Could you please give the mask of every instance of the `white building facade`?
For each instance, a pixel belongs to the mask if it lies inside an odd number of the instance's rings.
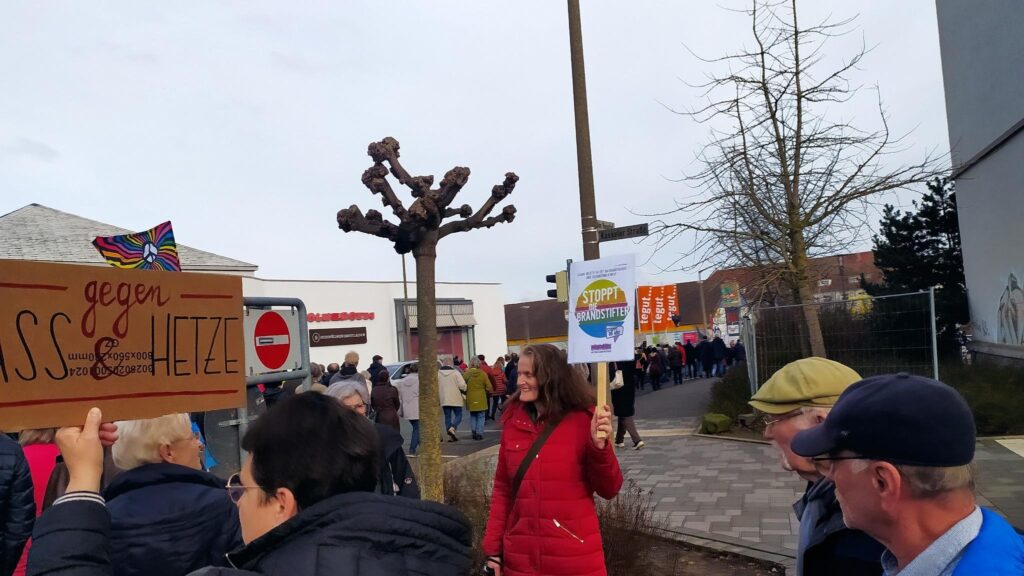
[[[402,304],[404,297],[402,282],[327,281],[309,280],[271,280],[256,278],[243,278],[243,293],[244,297],[267,297],[298,298],[304,302],[307,312],[311,360],[320,364],[341,363],[347,351],[354,351],[360,355],[359,369],[366,369],[373,355],[381,355],[385,364],[414,359],[418,351],[416,284],[408,283],[409,306],[410,346],[406,346],[405,321]],[[463,283],[436,283],[437,304],[438,348],[440,354],[451,354],[464,358],[483,353],[489,361],[507,351],[503,296],[501,284]]]

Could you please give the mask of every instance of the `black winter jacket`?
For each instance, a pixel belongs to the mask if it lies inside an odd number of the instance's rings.
[[[17,443],[5,435],[0,434],[0,522],[0,576],[8,576],[12,574],[18,563],[25,544],[32,532],[36,511],[33,492],[33,484],[27,461],[21,448]]]
[[[320,502],[229,556],[234,568],[203,568],[190,576],[373,576],[404,575],[427,576],[463,576],[470,569],[471,539],[470,527],[462,514],[453,508],[435,503],[360,492],[339,495]],[[55,505],[42,516],[34,533],[28,576],[110,576],[109,515],[99,503],[74,501]]]
[[[145,465],[119,474],[104,491],[111,520],[111,538],[114,576],[179,576],[209,565],[227,566],[225,554],[242,545],[237,507],[226,494],[224,481],[210,473],[175,464],[159,463]]]

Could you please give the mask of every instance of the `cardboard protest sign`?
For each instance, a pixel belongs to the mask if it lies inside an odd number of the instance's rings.
[[[174,412],[200,411],[241,406],[245,401],[242,281],[240,277],[193,273],[162,274],[158,272],[0,259],[0,428],[4,431],[81,424],[89,407],[100,406],[107,420],[146,418]]]

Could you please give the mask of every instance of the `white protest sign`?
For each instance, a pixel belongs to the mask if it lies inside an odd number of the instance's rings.
[[[595,260],[571,263],[569,277],[569,363],[583,363],[633,360],[634,352],[635,270],[634,255],[622,255]]]

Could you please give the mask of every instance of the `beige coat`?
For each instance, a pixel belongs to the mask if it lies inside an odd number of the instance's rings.
[[[463,393],[467,390],[467,385],[460,372],[456,369],[441,369],[439,372],[439,393],[441,406],[463,407],[465,403]]]

